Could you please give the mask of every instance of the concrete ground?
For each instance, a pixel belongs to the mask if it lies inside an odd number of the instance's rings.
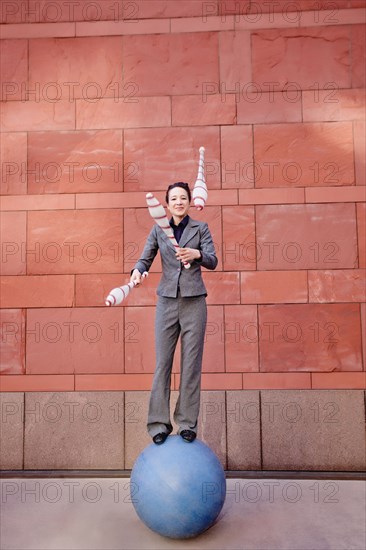
[[[135,513],[129,494],[129,478],[17,478],[3,479],[1,483],[1,517],[0,550],[76,550],[145,549],[286,550],[362,550],[366,549],[365,525],[366,517],[365,482],[356,480],[228,479],[225,505],[215,525],[197,538],[183,541],[164,538],[145,527]]]

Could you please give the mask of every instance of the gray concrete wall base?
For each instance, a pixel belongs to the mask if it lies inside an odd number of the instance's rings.
[[[202,391],[198,436],[214,450],[226,470],[245,471],[291,470],[304,471],[361,471],[365,469],[365,392],[361,390],[244,390],[240,391]],[[151,441],[145,429],[149,391],[103,391],[99,392],[58,392],[0,393],[1,412],[0,421],[0,470],[130,470],[137,456]],[[171,407],[173,412],[178,392],[172,392]]]

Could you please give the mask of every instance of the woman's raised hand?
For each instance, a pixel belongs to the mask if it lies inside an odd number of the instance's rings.
[[[177,258],[183,261],[191,263],[191,262],[200,258],[201,254],[199,250],[190,248],[178,248],[176,254]]]

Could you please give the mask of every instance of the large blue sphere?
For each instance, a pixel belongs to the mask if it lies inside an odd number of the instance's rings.
[[[216,520],[224,504],[226,492],[226,484],[224,471],[217,457],[209,447],[197,439],[191,443],[185,441],[179,436],[169,436],[162,445],[151,444],[140,454],[135,463],[131,475],[131,500],[140,519],[152,530],[164,536],[176,539],[183,539],[196,536],[210,527]]]

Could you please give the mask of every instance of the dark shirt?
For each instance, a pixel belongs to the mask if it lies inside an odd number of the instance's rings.
[[[187,214],[178,225],[175,225],[174,220],[175,219],[171,218],[169,223],[173,230],[174,234],[174,236],[178,244],[182,236],[184,230],[187,225],[189,220],[189,216]]]

